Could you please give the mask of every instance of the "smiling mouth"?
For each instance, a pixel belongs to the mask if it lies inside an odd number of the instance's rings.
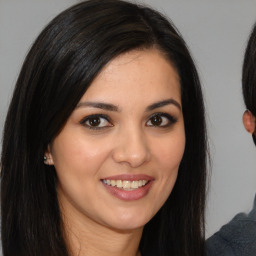
[[[105,179],[101,181],[108,186],[116,187],[122,190],[129,191],[135,190],[144,186],[147,185],[149,181],[147,180],[135,180],[131,181],[127,180],[115,180]]]

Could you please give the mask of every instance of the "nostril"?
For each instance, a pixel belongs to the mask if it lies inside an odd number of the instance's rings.
[[[126,163],[130,165],[132,167],[136,167],[142,165],[143,163],[148,161],[150,157],[150,153],[145,143],[137,141],[135,143],[134,140],[130,140],[130,142],[128,143],[119,143],[119,145],[113,149],[113,159],[118,163]]]

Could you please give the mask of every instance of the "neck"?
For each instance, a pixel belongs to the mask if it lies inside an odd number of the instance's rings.
[[[83,219],[75,218],[68,218],[68,216],[63,216],[64,228],[66,236],[65,237],[71,256],[99,256],[97,255],[105,256],[140,256],[139,249],[139,245],[142,235],[143,227],[137,229],[131,230],[116,230],[100,224],[88,218],[83,216]]]

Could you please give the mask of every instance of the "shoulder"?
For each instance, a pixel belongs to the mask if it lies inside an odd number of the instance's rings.
[[[206,242],[208,256],[237,256],[235,255],[244,256],[256,256],[256,197],[254,201],[254,206],[252,210],[249,214],[242,213],[238,214],[227,224],[222,227],[219,231],[209,238]]]

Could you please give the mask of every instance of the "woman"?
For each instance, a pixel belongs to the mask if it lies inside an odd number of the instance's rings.
[[[192,59],[182,38],[172,24],[154,10],[128,2],[112,0],[93,0],[80,3],[57,16],[41,33],[30,50],[20,73],[6,120],[3,140],[1,186],[3,256],[16,255],[87,255],[143,255],[185,255],[196,256],[204,254],[204,214],[206,167],[206,137],[203,102],[199,79]]]

